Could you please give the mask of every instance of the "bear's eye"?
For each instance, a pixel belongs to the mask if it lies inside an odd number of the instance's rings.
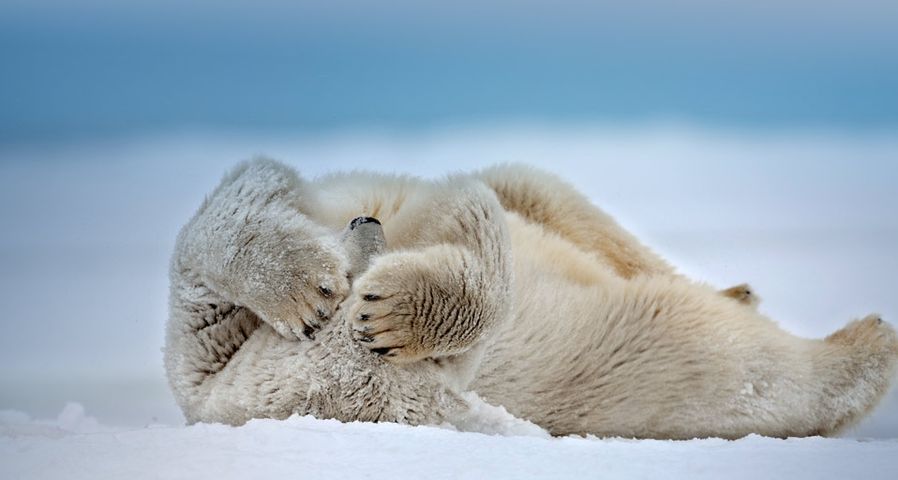
[[[332,290],[327,287],[323,286],[319,286],[319,290],[320,294],[326,298],[330,298],[333,294]]]

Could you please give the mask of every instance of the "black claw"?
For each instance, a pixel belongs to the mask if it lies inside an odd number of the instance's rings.
[[[366,321],[370,319],[370,315],[368,314],[360,314],[357,318],[361,321]]]
[[[379,220],[373,217],[368,217],[364,216],[362,217],[358,217],[352,220],[349,227],[351,231],[362,224],[367,223],[375,223],[379,225],[381,224]]]
[[[319,308],[317,310],[316,308],[316,313],[319,319],[324,320],[326,320],[328,318],[327,313],[323,309]]]
[[[367,294],[363,296],[363,299],[366,301],[374,301],[379,300],[382,298],[380,296],[373,294]]]
[[[304,325],[303,331],[302,332],[305,337],[310,340],[314,340],[315,338],[315,334],[314,336],[315,329],[312,327],[308,325]]]
[[[380,347],[382,348],[377,348],[371,349],[371,351],[379,355],[384,355],[388,353],[392,349],[388,347]]]

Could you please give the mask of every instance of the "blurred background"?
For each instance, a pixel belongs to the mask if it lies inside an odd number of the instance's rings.
[[[16,409],[37,417],[55,416],[67,401],[78,401],[103,422],[128,425],[183,422],[165,384],[161,358],[167,303],[167,261],[178,230],[230,165],[259,153],[279,158],[311,177],[337,169],[368,169],[434,176],[510,160],[543,166],[569,180],[687,274],[722,287],[749,280],[764,299],[761,308],[790,332],[821,338],[853,318],[875,311],[898,324],[898,187],[898,3],[891,0],[617,1],[458,0],[441,5],[402,0],[279,1],[1,0],[0,5],[0,257],[0,409]],[[848,435],[898,438],[898,398],[893,393],[874,416]]]

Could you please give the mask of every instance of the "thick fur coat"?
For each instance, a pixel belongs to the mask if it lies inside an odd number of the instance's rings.
[[[738,437],[753,433],[775,436],[830,435],[853,423],[874,407],[889,387],[898,359],[898,337],[876,314],[857,320],[821,341],[795,337],[755,310],[757,299],[746,285],[719,291],[681,276],[570,186],[550,174],[523,166],[502,166],[436,181],[355,172],[306,181],[290,168],[269,160],[257,160],[239,165],[206,200],[179,235],[171,266],[171,297],[165,361],[170,384],[188,420],[239,424],[256,417],[284,418],[294,413],[344,420],[439,423],[463,414],[470,407],[463,393],[469,390],[556,435],[587,434],[649,438]]]

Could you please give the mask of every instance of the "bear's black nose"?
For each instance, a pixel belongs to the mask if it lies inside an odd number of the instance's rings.
[[[373,217],[368,217],[364,216],[362,217],[358,217],[352,220],[349,227],[351,231],[358,226],[365,223],[369,223],[373,222],[379,225],[381,224],[379,220]]]

